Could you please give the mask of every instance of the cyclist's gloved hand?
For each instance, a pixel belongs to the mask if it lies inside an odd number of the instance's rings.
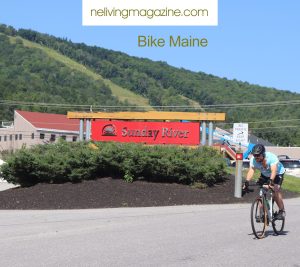
[[[244,183],[243,188],[243,190],[247,189],[249,186],[249,181],[246,180]]]
[[[270,179],[268,181],[268,185],[272,187],[274,186],[274,181]]]
[[[249,185],[249,181],[246,180],[243,185],[242,188],[242,197],[247,193],[249,192],[249,188],[248,190]]]

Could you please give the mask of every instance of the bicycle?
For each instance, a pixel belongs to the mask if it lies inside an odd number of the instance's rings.
[[[253,202],[251,206],[251,214],[250,212],[251,220],[251,226],[254,234],[256,238],[261,239],[264,237],[266,226],[269,226],[270,222],[271,222],[274,232],[278,235],[282,234],[284,228],[285,222],[285,217],[278,219],[277,217],[279,209],[273,197],[273,193],[274,191],[272,187],[267,184],[256,184],[260,186],[259,191],[259,195]],[[253,191],[248,188],[242,193],[247,193]]]

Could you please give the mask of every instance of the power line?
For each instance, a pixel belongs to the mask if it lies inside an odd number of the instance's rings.
[[[253,124],[258,123],[267,123],[282,122],[300,121],[300,119],[284,119],[280,120],[271,120],[259,121],[255,121],[249,122],[245,121],[245,122],[243,120],[243,123],[248,123],[250,124],[251,122],[251,124],[255,123]],[[233,124],[233,122],[219,122],[216,124]]]
[[[275,106],[296,105],[300,105],[300,100],[273,101],[268,102],[250,103],[236,103],[224,104],[202,105],[199,107],[195,107],[180,105],[150,106],[132,106],[110,105],[103,106],[99,105],[83,104],[82,105],[78,104],[54,103],[27,102],[22,101],[0,100],[0,105],[9,105],[13,106],[17,105],[30,106],[51,107],[68,108],[68,109],[75,108],[82,108],[90,110],[92,106],[93,109],[102,109],[121,108],[125,109],[126,108],[136,108],[134,109],[143,108],[158,108],[182,109],[199,110],[217,108],[221,108],[225,109],[232,108],[251,108],[268,107]]]
[[[239,103],[225,104],[207,105],[201,106],[206,108],[211,107],[259,107],[272,106],[277,105],[275,106],[281,105],[300,104],[300,100],[289,100],[287,101],[272,101],[268,102],[250,103]]]
[[[281,126],[268,127],[258,128],[250,128],[250,130],[255,130],[255,131],[259,130],[270,129],[277,129],[286,130],[286,128],[300,128],[300,125],[289,125],[287,126],[283,126],[285,127]]]
[[[35,124],[52,125],[56,125],[73,126],[78,126],[79,128],[79,122],[77,123],[66,123],[52,122],[35,121],[29,123]],[[261,123],[270,123],[283,122],[287,122],[300,121],[300,119],[291,119],[287,120],[271,120],[248,122],[242,122],[245,123],[251,124],[254,123],[254,124]],[[220,122],[215,123],[218,125],[221,124],[231,125],[235,122],[232,122],[224,123]],[[253,129],[263,129],[261,128],[250,128]],[[296,127],[300,126],[300,125],[293,125]],[[284,124],[284,128],[285,127],[288,127],[286,126]],[[37,127],[38,129],[41,127]],[[282,127],[283,127],[283,126],[279,126]],[[7,128],[2,128],[5,129]],[[270,128],[269,126],[268,128]]]

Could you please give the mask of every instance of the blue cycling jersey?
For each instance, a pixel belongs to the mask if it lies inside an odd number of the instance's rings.
[[[282,174],[285,172],[285,169],[280,161],[276,155],[270,152],[266,152],[265,154],[266,164],[266,168],[264,168],[261,162],[256,162],[256,161],[253,156],[250,160],[250,167],[252,167],[259,170],[264,176],[269,177],[271,176],[271,166],[275,164],[277,164],[277,175]]]

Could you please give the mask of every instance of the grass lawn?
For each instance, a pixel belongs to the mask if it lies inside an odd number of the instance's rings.
[[[290,191],[300,193],[300,178],[295,177],[290,175],[285,175],[284,177],[283,188]]]
[[[289,175],[286,174],[284,177],[284,181],[282,187],[284,189],[293,192],[300,193],[300,178],[299,178]],[[231,174],[235,175],[235,168],[229,167],[228,166],[227,170],[229,174]],[[257,171],[255,171],[254,179],[252,180],[257,180],[260,175],[261,174]],[[244,182],[247,172],[247,170],[243,170],[243,175],[242,173],[243,180]]]

